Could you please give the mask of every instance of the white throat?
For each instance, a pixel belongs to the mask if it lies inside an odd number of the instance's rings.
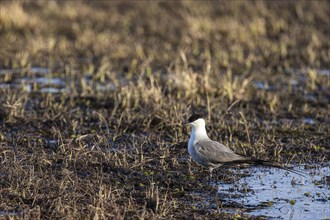
[[[190,155],[192,155],[194,150],[193,148],[196,143],[203,139],[209,139],[205,127],[205,123],[204,119],[199,119],[191,123],[192,129],[188,144],[188,151]]]

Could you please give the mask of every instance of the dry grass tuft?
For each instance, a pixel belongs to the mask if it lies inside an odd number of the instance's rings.
[[[238,215],[222,212],[220,202],[208,197],[212,189],[206,185],[207,173],[190,160],[186,148],[189,132],[183,123],[191,113],[203,113],[209,121],[207,128],[211,137],[224,143],[236,151],[281,162],[308,163],[328,161],[329,150],[329,68],[330,59],[329,24],[329,1],[276,2],[272,1],[245,2],[241,1],[205,2],[186,1],[178,2],[66,1],[2,1],[0,9],[0,165],[0,219],[157,219],[184,218],[235,219]],[[231,208],[240,209],[232,203]],[[242,218],[253,218],[243,214]]]

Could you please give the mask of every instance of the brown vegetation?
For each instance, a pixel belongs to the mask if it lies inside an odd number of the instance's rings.
[[[207,128],[212,138],[222,142],[238,152],[291,163],[311,163],[328,161],[330,141],[329,137],[330,61],[329,1],[227,1],[202,3],[198,1],[159,2],[103,1],[1,1],[0,26],[0,164],[0,218],[13,219],[21,218],[32,219],[67,219],[178,218],[202,217],[217,218],[240,218],[242,213],[228,214],[212,208],[195,206],[201,199],[195,192],[207,193],[211,190],[206,183],[207,173],[189,159],[186,148],[189,130],[181,124],[193,112],[205,113],[209,121]],[[42,84],[37,80],[40,76],[61,81],[53,85],[59,92],[42,92],[50,83]]]

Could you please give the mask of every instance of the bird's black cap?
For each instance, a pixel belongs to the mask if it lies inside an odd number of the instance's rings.
[[[204,118],[200,115],[198,114],[193,114],[193,116],[192,114],[188,120],[188,123],[191,123],[199,119],[200,119]]]

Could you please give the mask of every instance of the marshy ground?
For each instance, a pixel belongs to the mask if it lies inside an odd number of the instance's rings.
[[[146,218],[165,219],[174,218],[247,219],[283,218],[300,219],[305,217],[330,218],[329,203],[329,183],[330,121],[329,114],[330,88],[330,1],[278,1],[164,2],[51,1],[25,2],[1,1],[0,28],[0,219],[138,219]],[[208,185],[208,172],[190,160],[186,147],[190,130],[182,124],[192,112],[205,113],[210,137],[223,143],[238,152],[293,165],[308,174],[305,179],[273,169],[262,168],[226,169],[218,171],[219,185]]]

